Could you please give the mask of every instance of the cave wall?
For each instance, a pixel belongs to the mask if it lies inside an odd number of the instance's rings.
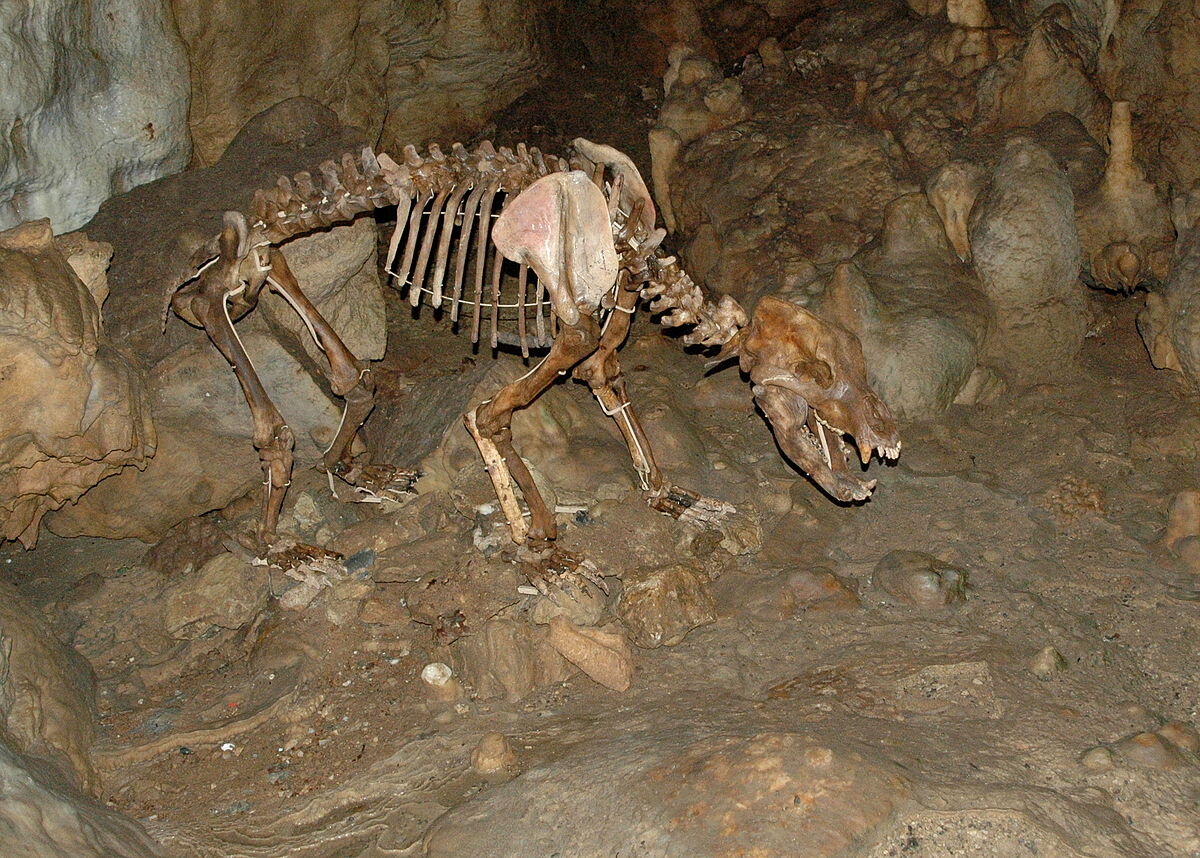
[[[191,152],[187,121],[189,91],[186,54],[169,10],[160,0],[46,0],[40,3],[0,3],[0,50],[6,79],[0,89],[0,229],[41,218],[50,218],[56,233],[80,228],[106,198],[186,167]]]
[[[363,130],[370,142],[392,152],[405,144],[462,137],[474,132],[493,112],[506,106],[534,84],[541,65],[536,4],[527,0],[451,2],[447,0],[353,0],[339,4],[308,0],[285,5],[244,0],[172,0],[171,4],[190,58],[193,99],[189,118],[198,165],[212,165],[249,118],[287,98],[306,95],[334,111],[342,122]]]

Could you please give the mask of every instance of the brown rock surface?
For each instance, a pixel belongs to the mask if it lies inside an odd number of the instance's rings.
[[[716,621],[716,608],[705,578],[695,570],[685,566],[676,565],[654,571],[626,582],[617,610],[618,616],[631,633],[634,644],[644,648],[678,644],[694,628]]]
[[[507,105],[535,83],[541,55],[536,36],[537,4],[523,0],[460,4],[431,0],[356,0],[346,3],[311,2],[297,6],[225,0],[215,5],[187,0],[171,0],[191,64],[192,99],[189,119],[197,164],[214,165],[247,119],[293,95],[311,97],[335,112],[342,122],[363,130],[371,142],[396,152],[403,144],[454,138],[471,132],[494,111]]]
[[[53,239],[48,221],[37,221],[0,233],[0,372],[0,393],[5,405],[0,420],[0,513],[3,539],[19,539],[28,548],[36,542],[40,522],[44,514],[76,499],[97,483],[131,464],[141,468],[154,451],[155,437],[142,378],[127,355],[115,349],[101,322],[100,306],[108,292],[103,272],[113,248],[78,234],[68,239]],[[72,259],[89,281],[85,283],[71,266]]]
[[[62,777],[87,790],[95,789],[98,781],[89,755],[95,738],[94,717],[94,676],[88,663],[74,650],[60,642],[35,609],[8,584],[0,584],[0,738],[15,751],[45,760],[54,765]]]
[[[804,856],[818,858],[850,854],[849,847],[872,836],[910,796],[910,785],[898,767],[863,747],[847,743],[830,743],[802,733],[767,732],[666,739],[641,734],[594,743],[593,753],[553,763],[484,794],[440,819],[424,842],[428,858],[491,854],[548,854],[555,849],[574,855],[618,854],[633,849],[665,858],[702,855]],[[579,802],[581,790],[593,799]]]

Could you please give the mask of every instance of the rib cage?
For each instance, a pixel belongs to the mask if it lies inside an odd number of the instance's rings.
[[[531,348],[548,348],[557,332],[557,318],[550,308],[545,289],[526,265],[515,266],[515,295],[503,295],[505,260],[489,239],[493,222],[506,203],[543,175],[572,169],[568,161],[519,144],[514,150],[484,142],[471,151],[456,142],[448,155],[434,144],[423,157],[413,146],[404,147],[402,164],[366,148],[357,156],[350,154],[320,164],[317,176],[307,171],[279,179],[273,188],[255,191],[251,205],[251,246],[277,245],[293,237],[350,221],[366,211],[396,206],[396,226],[389,242],[385,268],[415,308],[423,303],[446,311],[455,325],[465,314],[474,344],[480,340],[485,310],[490,320],[490,346],[517,345],[527,357]],[[649,236],[638,218],[611,199],[613,186],[597,178],[609,199],[616,245],[629,283],[641,283],[641,291],[662,324],[669,327],[693,325],[684,342],[719,346],[747,322],[742,308],[726,295],[718,304],[709,299],[676,262],[657,247],[663,233]],[[216,236],[194,253],[188,266],[168,286],[163,325],[170,312],[170,297],[219,255]],[[501,323],[516,321],[515,336],[501,331]]]

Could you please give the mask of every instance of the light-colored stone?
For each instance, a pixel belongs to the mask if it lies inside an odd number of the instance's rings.
[[[955,602],[965,600],[968,576],[965,570],[940,561],[931,555],[921,552],[905,550],[895,550],[884,556],[875,566],[872,577],[874,586],[899,603],[926,608],[943,608]]]
[[[172,635],[182,638],[194,638],[203,634],[212,626],[227,629],[237,629],[249,622],[266,606],[269,590],[267,567],[253,565],[240,557],[226,553],[213,558],[192,575],[172,582],[161,595],[164,628]]]
[[[436,705],[454,704],[463,698],[464,692],[461,684],[449,666],[440,662],[433,662],[428,664],[422,669],[421,678],[425,688],[427,701]]]
[[[503,697],[512,702],[520,700],[538,687],[569,678],[576,670],[545,640],[545,631],[525,623],[503,618],[496,618],[487,622],[475,633],[459,639],[449,647],[455,670],[469,685],[479,699]]]
[[[907,194],[894,200],[885,207],[882,240],[836,268],[816,303],[822,315],[841,323],[860,338],[873,387],[895,413],[909,419],[929,418],[945,410],[963,390],[983,353],[992,313],[979,281],[956,258],[934,208],[922,194]]]
[[[1176,199],[1172,209],[1172,217],[1177,234],[1170,274],[1162,289],[1150,292],[1146,298],[1146,306],[1137,318],[1137,326],[1154,365],[1159,368],[1180,371],[1193,387],[1200,386],[1200,192],[1193,191]]]
[[[91,487],[129,465],[143,467],[156,446],[145,388],[136,368],[114,348],[102,327],[99,300],[108,294],[103,272],[113,249],[78,234],[67,241],[53,239],[48,221],[38,221],[0,233],[0,367],[0,395],[5,403],[0,418],[0,538],[20,540],[27,548],[35,544],[43,515],[77,499]],[[90,280],[91,291],[67,262],[73,258]]]
[[[15,3],[0,5],[0,56],[4,57],[5,84],[0,90],[0,164],[0,229],[28,220],[49,217],[57,233],[80,228],[108,196],[185,168],[191,152],[186,120],[189,99],[187,58],[170,12],[163,0],[101,0],[92,4],[50,0],[33,4]]]
[[[1088,324],[1084,293],[1078,279],[1082,254],[1075,223],[1072,190],[1065,174],[1046,151],[1027,138],[1011,138],[990,182],[977,200],[970,216],[969,235],[974,264],[984,291],[992,305],[997,323],[992,349],[1002,365],[1028,380],[1061,379],[1065,368],[1075,365]]]
[[[1038,679],[1047,680],[1066,670],[1068,665],[1066,659],[1058,650],[1051,646],[1047,646],[1037,653],[1030,665],[1030,670]]]
[[[614,691],[625,692],[632,683],[633,667],[632,653],[623,635],[594,628],[575,626],[562,617],[555,617],[549,624],[548,643],[565,658],[598,683]]]
[[[515,768],[517,761],[517,756],[509,740],[502,733],[492,732],[483,736],[471,754],[471,766],[476,773],[487,776],[496,774]]]
[[[617,608],[618,616],[629,631],[635,644],[644,648],[676,645],[694,628],[714,622],[716,618],[716,608],[706,580],[695,570],[685,566],[676,565],[655,570],[626,583]]]
[[[5,751],[4,741],[12,742],[12,750],[47,761],[56,768],[62,778],[85,790],[93,790],[98,782],[89,756],[95,733],[93,722],[94,676],[88,663],[74,650],[60,642],[31,605],[10,585],[0,583],[0,752]]]
[[[0,805],[0,826],[6,858],[155,858],[164,854],[138,823],[109,809],[98,801],[85,796],[44,769],[38,770],[0,743],[0,793],[5,796]]]
[[[1174,745],[1157,733],[1141,732],[1125,738],[1115,744],[1113,750],[1121,760],[1127,765],[1145,768],[1162,769],[1174,769],[1183,765],[1183,761]]]

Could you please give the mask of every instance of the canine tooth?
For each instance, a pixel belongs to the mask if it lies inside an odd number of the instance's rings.
[[[818,433],[821,446],[827,468],[832,468],[830,453],[825,434],[824,423],[818,417]]]

